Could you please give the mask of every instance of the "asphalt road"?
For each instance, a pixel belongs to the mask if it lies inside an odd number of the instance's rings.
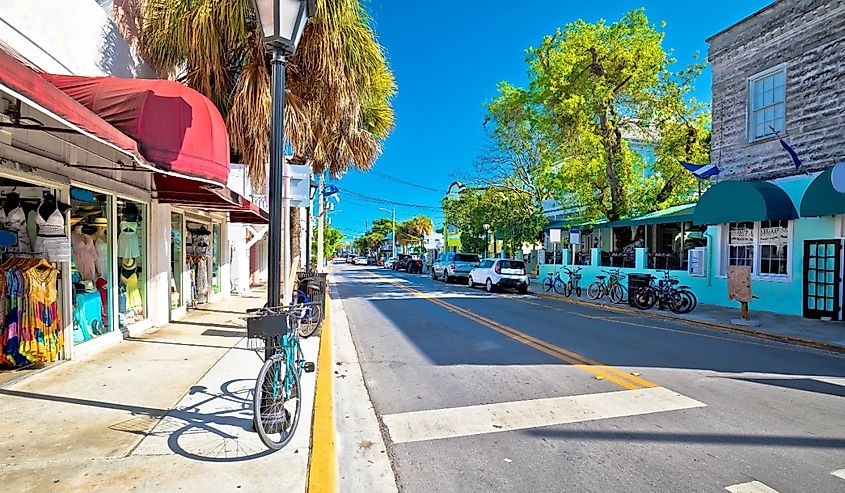
[[[489,294],[481,290],[372,267],[335,265],[335,274],[370,395],[383,429],[391,461],[400,489],[409,492],[486,492],[490,491],[563,492],[845,492],[845,356],[698,327],[517,294]]]

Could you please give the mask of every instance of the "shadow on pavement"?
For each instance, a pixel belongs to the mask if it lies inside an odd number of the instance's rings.
[[[817,380],[804,378],[760,378],[738,377],[727,377],[733,380],[743,381],[756,383],[809,392],[832,395],[832,396],[845,397],[845,386],[839,385]]]

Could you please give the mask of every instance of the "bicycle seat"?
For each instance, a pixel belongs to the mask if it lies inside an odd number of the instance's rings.
[[[607,276],[599,275],[595,277],[597,278],[595,279],[604,280],[606,277]]]
[[[679,288],[677,289],[686,290],[692,289],[689,286],[681,285],[677,287]]]
[[[680,283],[680,281],[676,279],[672,279],[669,281],[672,285],[676,285]]]

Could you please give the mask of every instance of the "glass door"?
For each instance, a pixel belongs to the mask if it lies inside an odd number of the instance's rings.
[[[178,213],[171,213],[171,275],[170,290],[171,308],[178,308],[184,305],[183,289],[184,259],[183,215]]]

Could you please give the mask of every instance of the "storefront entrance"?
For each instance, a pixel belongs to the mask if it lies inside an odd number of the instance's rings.
[[[805,240],[804,245],[804,293],[803,316],[809,318],[819,318],[828,317],[833,320],[840,320],[841,272],[842,264],[841,260],[842,248],[842,240]]]

